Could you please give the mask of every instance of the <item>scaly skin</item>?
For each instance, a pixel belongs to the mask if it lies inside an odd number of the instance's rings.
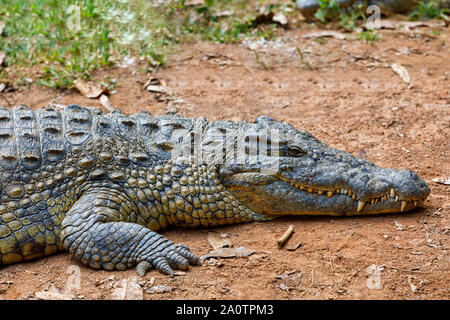
[[[183,119],[176,115],[154,117],[144,112],[128,116],[118,112],[103,114],[99,109],[70,106],[48,106],[35,112],[22,105],[11,110],[0,106],[0,263],[7,264],[33,259],[67,249],[74,258],[95,268],[122,270],[136,266],[139,274],[144,275],[151,267],[173,276],[173,269],[187,270],[190,265],[199,264],[199,259],[184,245],[177,245],[155,232],[170,225],[190,227],[213,226],[244,222],[268,220],[286,214],[317,214],[340,215],[387,213],[411,210],[422,203],[430,191],[426,183],[411,171],[380,168],[371,163],[325,145],[307,133],[266,117],[259,117],[254,123],[219,121],[210,123],[204,119]]]

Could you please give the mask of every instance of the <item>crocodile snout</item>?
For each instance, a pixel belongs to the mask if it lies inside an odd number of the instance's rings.
[[[426,182],[416,173],[410,170],[395,170],[391,175],[392,179],[391,183],[400,200],[407,201],[420,201],[426,199],[430,192],[430,189]]]

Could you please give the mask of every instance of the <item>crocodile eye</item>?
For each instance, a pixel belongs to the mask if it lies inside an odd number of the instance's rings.
[[[288,147],[288,152],[289,156],[294,157],[300,157],[306,154],[306,153],[303,149],[298,146],[294,145],[292,145]]]

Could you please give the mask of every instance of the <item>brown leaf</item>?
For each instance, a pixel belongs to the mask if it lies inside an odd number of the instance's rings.
[[[46,291],[35,292],[35,296],[39,299],[44,300],[70,300],[74,299],[74,295],[71,293],[66,293],[64,292],[65,291],[59,290],[52,284],[48,290]]]
[[[394,221],[394,224],[396,228],[396,230],[402,231],[405,230],[405,227],[397,221]]]
[[[279,12],[273,16],[272,21],[276,22],[282,25],[286,25],[288,24],[288,20],[286,16],[283,13]]]
[[[87,82],[83,80],[79,79],[76,79],[73,84],[74,88],[78,90],[81,94],[88,98],[93,99],[100,97],[102,94],[106,94],[109,92],[108,89],[100,86],[91,82]]]
[[[114,290],[111,295],[112,300],[143,300],[143,291],[141,287],[135,278],[131,278],[133,279],[122,279],[118,285]]]
[[[168,95],[172,94],[172,92],[170,88],[165,87],[161,85],[148,85],[146,88],[148,91],[158,93],[168,94]]]
[[[290,251],[294,251],[301,247],[303,245],[301,241],[300,240],[298,241],[293,245],[290,245],[286,247],[286,250]]]
[[[4,29],[5,25],[6,25],[5,21],[0,21],[0,36],[2,36]]]
[[[106,95],[102,94],[100,97],[100,102],[104,108],[108,110],[110,112],[116,111],[117,109],[111,103],[109,99]]]
[[[409,84],[411,80],[411,79],[408,72],[404,66],[397,64],[392,64],[391,67],[395,73],[399,75],[403,81]]]
[[[143,86],[145,88],[146,88],[150,85],[160,85],[161,83],[160,79],[159,79],[155,77],[150,77],[152,78],[149,78]]]
[[[210,232],[209,234],[208,232],[207,239],[208,243],[216,250],[220,250],[219,249],[232,247],[232,243],[231,243],[230,239],[216,233],[212,232]]]
[[[437,178],[435,178],[434,177],[433,182],[440,184],[446,185],[450,185],[450,177],[441,177]]]
[[[146,293],[151,294],[156,293],[160,293],[171,292],[173,288],[169,286],[163,285],[155,285],[146,290]]]

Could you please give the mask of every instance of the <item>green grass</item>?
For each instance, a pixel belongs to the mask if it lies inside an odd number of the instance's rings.
[[[450,12],[448,9],[443,9],[439,8],[438,1],[433,0],[429,1],[422,1],[418,4],[416,9],[410,14],[410,20],[427,20],[431,19],[438,18],[449,21],[448,15]]]
[[[271,22],[258,24],[255,23],[255,18],[259,15],[255,7],[249,6],[247,0],[225,0],[219,1],[213,0],[205,1],[205,5],[197,7],[185,16],[181,23],[181,33],[197,36],[203,39],[221,43],[230,43],[239,41],[246,38],[261,38],[272,39],[276,37],[277,33],[277,25]],[[263,7],[266,14],[272,10],[277,12],[280,11],[284,12],[287,7],[295,7],[289,2],[282,4],[271,4],[265,5],[266,0],[260,0],[259,4]],[[222,17],[220,14],[225,11],[233,11],[232,15]]]
[[[152,57],[148,61],[161,63],[164,55],[170,44],[175,41],[164,15],[167,8],[157,8],[149,6],[149,1],[141,0],[128,1],[124,0],[111,1],[89,0],[78,1],[72,0],[0,0],[0,20],[6,22],[3,35],[0,39],[0,47],[6,54],[6,64],[10,66],[29,66],[42,64],[43,75],[37,82],[45,86],[69,88],[76,78],[90,78],[93,71],[102,66],[110,66],[127,54]]]
[[[368,30],[359,32],[359,39],[363,40],[366,42],[371,42],[382,39],[382,37],[381,35],[377,33],[376,29],[372,29]]]
[[[101,67],[107,67],[116,64],[126,55],[145,57],[150,65],[162,65],[181,39],[199,38],[217,42],[235,42],[245,38],[272,38],[276,36],[277,28],[273,23],[255,25],[254,20],[258,14],[255,6],[264,6],[267,0],[253,2],[253,8],[244,0],[206,0],[204,5],[196,6],[186,6],[184,0],[165,2],[169,4],[151,5],[160,1],[145,0],[0,0],[0,21],[6,21],[6,26],[0,40],[0,51],[5,51],[6,55],[5,65],[10,66],[10,73],[20,74],[20,68],[38,65],[41,74],[36,83],[50,87],[71,88],[74,80],[80,78],[90,79],[94,71]],[[266,6],[266,11],[274,9],[281,11],[288,6],[293,7],[292,3],[288,1],[283,4]],[[234,15],[224,16],[219,14],[225,10],[232,10]],[[4,71],[0,72],[0,80],[6,76]]]
[[[367,20],[366,16],[364,12],[364,8],[362,4],[358,5],[354,5],[350,8],[346,8],[345,10],[340,9],[336,1],[334,0],[318,0],[319,4],[319,9],[316,11],[315,16],[316,19],[323,24],[326,24],[333,21],[338,22],[341,27],[345,30],[350,31],[355,31],[357,28],[357,22],[360,20],[365,21]],[[358,33],[358,38],[366,42],[371,42],[382,39],[382,35],[378,34],[376,30],[366,30]]]

